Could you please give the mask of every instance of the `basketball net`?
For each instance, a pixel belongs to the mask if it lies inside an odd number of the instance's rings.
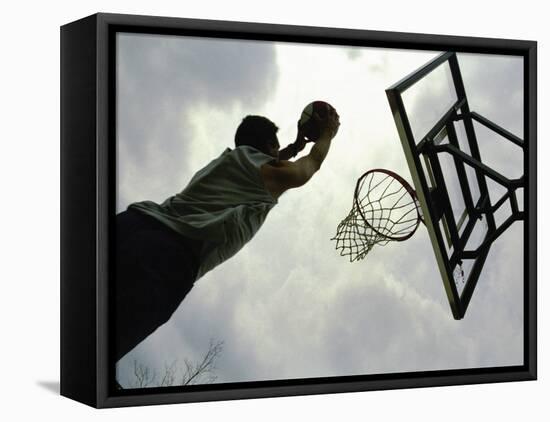
[[[422,219],[421,210],[415,191],[406,181],[394,172],[383,169],[374,169],[368,171],[358,179],[355,190],[353,206],[347,217],[343,219],[338,226],[336,235],[331,240],[336,240],[336,249],[340,251],[340,256],[349,256],[350,262],[363,259],[375,245],[383,246],[392,241],[405,241],[413,235]]]

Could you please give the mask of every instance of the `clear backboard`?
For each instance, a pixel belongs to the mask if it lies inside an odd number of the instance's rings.
[[[512,179],[506,177],[484,163],[480,153],[474,122],[495,133],[504,142],[510,142],[523,149],[523,140],[475,112],[470,110],[457,57],[454,52],[445,52],[386,90],[387,96],[419,201],[452,312],[455,319],[463,318],[493,243],[513,222],[524,219],[524,211],[518,204],[518,196],[524,185],[524,176]],[[494,215],[505,210],[507,215],[503,222],[497,223]],[[499,187],[489,191],[488,185]]]

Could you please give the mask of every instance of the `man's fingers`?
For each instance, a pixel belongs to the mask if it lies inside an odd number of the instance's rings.
[[[340,124],[339,115],[333,107],[328,107],[327,113],[323,119],[318,112],[314,111],[311,117],[316,123],[321,130],[323,132],[327,131],[333,138],[338,131]],[[302,132],[302,129],[298,122],[298,138],[303,138],[303,142],[314,142],[310,139],[306,138]]]

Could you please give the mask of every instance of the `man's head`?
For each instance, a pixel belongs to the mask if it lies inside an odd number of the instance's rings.
[[[245,117],[237,129],[235,136],[235,143],[236,147],[246,145],[251,146],[266,154],[273,156],[274,158],[278,158],[279,148],[280,147],[277,136],[278,127],[268,119],[262,116],[250,115]]]

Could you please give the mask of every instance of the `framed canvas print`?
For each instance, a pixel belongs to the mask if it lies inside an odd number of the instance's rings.
[[[61,27],[61,394],[94,407],[108,407],[526,380],[536,380],[536,41],[432,35],[108,14],[97,14]]]

